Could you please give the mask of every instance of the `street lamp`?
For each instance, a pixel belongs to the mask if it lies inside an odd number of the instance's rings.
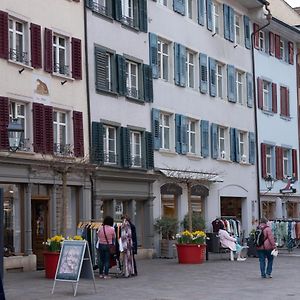
[[[15,119],[12,119],[7,128],[8,133],[9,143],[10,150],[14,152],[18,150],[20,147],[20,143],[23,137],[24,130],[22,125],[17,118],[13,118]]]
[[[274,179],[270,174],[264,178],[267,190],[269,191],[273,189],[274,183]]]

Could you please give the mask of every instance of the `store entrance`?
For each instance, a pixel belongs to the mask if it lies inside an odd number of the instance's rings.
[[[238,197],[221,197],[220,201],[221,203],[221,216],[224,217],[229,217],[236,218],[236,220],[238,220],[242,221],[242,198]]]

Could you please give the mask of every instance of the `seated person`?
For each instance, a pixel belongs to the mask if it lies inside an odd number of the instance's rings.
[[[224,224],[221,223],[220,226],[219,230],[218,235],[220,239],[221,246],[225,248],[229,248],[231,250],[230,254],[230,258],[232,262],[234,259],[234,252],[238,253],[237,254],[237,261],[243,261],[247,259],[241,257],[241,252],[245,247],[242,246],[238,244],[237,239],[229,235],[229,234],[224,228]]]

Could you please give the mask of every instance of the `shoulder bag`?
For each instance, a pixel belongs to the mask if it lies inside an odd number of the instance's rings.
[[[114,244],[109,244],[106,234],[105,229],[105,225],[103,225],[103,229],[105,237],[107,244],[109,247],[109,251],[111,255],[117,254],[116,253],[116,248]]]

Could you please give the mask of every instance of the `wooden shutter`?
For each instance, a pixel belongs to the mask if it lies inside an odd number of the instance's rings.
[[[49,29],[45,28],[44,39],[44,70],[49,73],[52,73],[53,69],[53,58],[52,54],[53,46],[52,35],[52,31]]]
[[[205,0],[197,0],[198,12],[198,24],[203,25],[204,25],[205,19],[204,21],[205,17]]]
[[[273,83],[272,84],[272,112],[277,113],[277,84]]]
[[[96,90],[104,90],[108,91],[109,89],[109,83],[107,79],[108,77],[108,72],[107,67],[108,63],[108,59],[106,51],[98,47],[95,47],[95,78]]]
[[[235,67],[232,65],[227,65],[227,93],[228,101],[233,102],[237,102],[236,87],[236,74]]]
[[[229,40],[230,33],[229,18],[229,6],[225,4],[223,4],[223,14],[224,30],[224,38],[227,40]]]
[[[155,151],[160,149],[160,142],[161,144],[160,137],[160,111],[154,108],[152,108],[152,127],[153,143]]]
[[[207,29],[211,31],[212,31],[212,20],[213,16],[212,11],[212,0],[206,0],[206,4],[207,20]]]
[[[185,15],[185,0],[173,0],[173,10],[178,13],[182,15]]]
[[[176,43],[174,43],[174,77],[175,83],[176,85],[180,85],[180,44]]]
[[[42,61],[41,42],[41,26],[31,23],[30,27],[31,33],[31,66],[34,68],[41,68],[42,66]]]
[[[82,78],[82,61],[81,40],[76,38],[73,38],[72,36],[72,76],[74,79],[78,79],[81,80]]]
[[[8,59],[9,50],[8,47],[8,13],[4,12],[5,11],[0,11],[0,58],[7,59]]]
[[[7,97],[0,97],[0,149],[3,149],[8,150],[9,148],[9,144],[8,133],[7,128],[9,124],[9,102]]]
[[[125,168],[127,168],[131,166],[131,160],[130,141],[130,130],[126,127],[121,127],[121,150],[122,148],[121,154],[121,158],[122,166]]]
[[[201,120],[200,125],[201,138],[200,136],[201,144],[201,153],[202,157],[208,157],[209,155],[209,121],[205,120]]]
[[[276,55],[275,54],[275,36],[273,32],[269,32],[269,54],[272,56]]]
[[[267,145],[262,143],[261,144],[261,166],[262,178],[266,178],[267,174],[266,165],[266,155]]]
[[[230,160],[234,162],[238,161],[237,157],[238,155],[236,154],[238,154],[236,150],[237,150],[236,145],[236,136],[237,132],[235,128],[230,128],[230,132],[229,130],[230,136]]]
[[[104,154],[103,135],[103,124],[99,122],[92,122],[92,149],[90,149],[90,154],[92,158],[92,161],[97,164],[103,164],[104,160]]]
[[[187,57],[186,51],[186,47],[182,45],[179,45],[179,50],[180,68],[180,85],[181,87],[185,87],[186,85],[186,55]]]
[[[84,140],[83,121],[83,116],[82,112],[77,111],[73,111],[73,130],[74,150],[74,156],[77,157],[83,157],[84,155]]]
[[[297,155],[297,151],[296,149],[292,149],[292,161],[293,175],[296,180],[298,179],[298,170]]]
[[[284,116],[288,116],[288,103],[287,103],[288,101],[287,96],[288,98],[287,88],[281,86],[280,89],[280,97],[281,111],[281,115]]]
[[[280,49],[280,36],[275,34],[275,57],[279,59],[281,58]]]
[[[245,42],[245,46],[248,50],[249,49],[251,48],[251,44],[250,27],[250,20],[248,16],[244,15],[244,32]]]
[[[254,96],[253,89],[253,78],[252,74],[248,73],[246,75],[247,91],[247,106],[251,108],[253,107]]]
[[[39,103],[33,103],[33,135],[34,141],[33,145],[34,147],[34,152],[39,153],[46,153],[45,138],[46,134],[45,127],[45,116],[44,105]]]
[[[153,102],[153,84],[152,73],[152,69],[150,65],[143,64],[143,75],[144,93],[144,98],[145,102]]]
[[[249,163],[251,164],[255,164],[256,152],[255,134],[254,132],[253,132],[249,132]]]
[[[139,14],[139,27],[140,31],[145,32],[147,32],[148,26],[147,28],[148,23],[147,12],[147,0],[139,0],[138,4]]]
[[[116,20],[119,21],[123,20],[122,19],[122,0],[115,0],[115,15],[114,15]]]
[[[54,143],[53,132],[53,107],[51,106],[46,106],[45,104],[44,109],[44,128],[45,132],[44,141],[45,149],[44,147],[44,152],[48,154],[53,154],[53,147]]]
[[[263,80],[258,77],[257,80],[257,87],[258,103],[258,107],[259,109],[263,109]]]
[[[204,94],[208,93],[207,92],[208,86],[207,69],[207,55],[202,53],[200,53],[199,56],[199,69],[200,87],[200,92]]]
[[[187,143],[188,139],[187,134],[188,122],[188,118],[182,115],[180,115],[181,135],[180,133],[181,139],[181,152],[182,154],[186,154],[188,151],[188,147]]]
[[[175,114],[175,148],[177,153],[181,153],[181,116],[179,114]]]
[[[213,159],[217,159],[218,157],[218,125],[214,123],[212,123],[211,126],[211,156]]]
[[[146,164],[146,168],[149,169],[153,169],[154,167],[154,159],[153,142],[153,136],[151,132],[147,132],[146,130],[145,135],[145,140]]]
[[[229,6],[228,10],[229,16],[228,15],[229,19],[229,40],[232,42],[236,41],[235,40],[235,25],[234,10],[233,8]]]
[[[289,90],[287,87],[285,91],[286,91],[286,116],[289,117],[290,117],[290,107],[289,94]]]
[[[153,78],[158,78],[158,39],[157,35],[153,33],[149,33],[149,57],[150,64],[152,68],[152,74]]]
[[[253,32],[255,32],[254,37],[254,47],[257,49],[259,49],[259,33],[258,28],[259,30],[259,25],[255,23],[253,25]]]
[[[125,58],[121,55],[116,54],[117,65],[117,69],[118,87],[118,93],[123,96],[126,94],[126,62]]]
[[[282,180],[283,178],[283,152],[281,147],[277,146],[275,147],[276,165],[276,177],[278,180]]]
[[[216,62],[213,58],[209,58],[209,78],[210,96],[215,97],[216,95]]]
[[[293,42],[290,42],[289,40],[288,45],[288,60],[289,64],[292,64],[293,66],[294,62],[294,46]]]

